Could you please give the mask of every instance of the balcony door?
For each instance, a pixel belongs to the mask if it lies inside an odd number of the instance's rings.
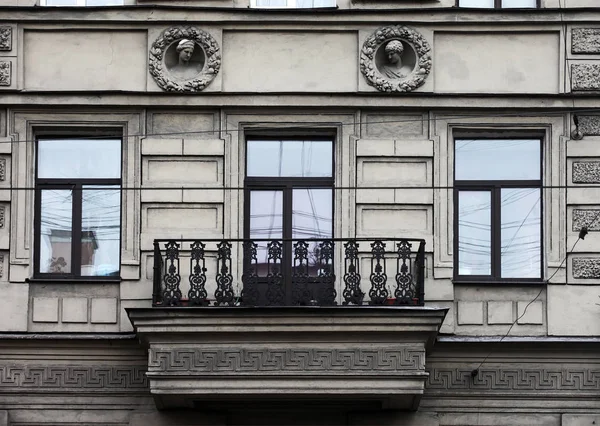
[[[245,283],[245,295],[259,305],[297,305],[322,304],[328,289],[324,289],[333,278],[332,262],[333,248],[330,241],[333,236],[333,186],[334,182],[333,139],[305,138],[278,139],[268,138],[248,139],[246,147],[245,208],[245,237],[255,244],[256,256],[246,255],[245,268],[254,276],[252,297]]]

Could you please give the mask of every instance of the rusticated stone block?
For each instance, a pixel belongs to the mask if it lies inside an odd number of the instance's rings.
[[[483,302],[464,302],[458,301],[458,325],[483,325]]]
[[[600,53],[600,28],[576,28],[572,30],[572,53],[577,54],[595,54]]]
[[[11,62],[7,61],[0,61],[0,86],[10,86],[11,84]]]
[[[573,64],[571,68],[572,91],[577,91],[600,90],[600,64]]]
[[[12,49],[12,28],[10,27],[0,27],[0,51],[11,51]]]
[[[600,210],[596,209],[573,209],[572,226],[572,231],[578,232],[583,226],[587,227],[589,231],[600,231]]]
[[[600,161],[579,161],[573,163],[572,172],[572,179],[573,183],[600,183]]]
[[[574,278],[583,279],[596,279],[600,278],[600,258],[574,258],[572,262],[572,269]]]
[[[596,136],[600,135],[600,115],[589,115],[587,116],[578,116],[579,122],[579,129],[583,135]]]

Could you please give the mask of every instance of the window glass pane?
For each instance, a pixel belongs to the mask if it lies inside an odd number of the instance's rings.
[[[81,269],[81,276],[119,276],[120,246],[121,192],[118,186],[106,187],[96,187],[101,189],[96,189],[92,186],[83,186],[82,197]]]
[[[281,239],[283,230],[283,191],[251,191],[250,196],[250,239]],[[266,265],[268,256],[267,251],[267,242],[258,242],[258,251],[257,256],[259,265]],[[259,274],[266,273],[266,269],[264,270],[259,266]]]
[[[117,139],[39,139],[38,144],[38,178],[121,178],[121,141]]]
[[[72,205],[73,199],[71,190],[61,190],[54,189],[50,190],[41,190],[40,261],[40,273],[71,273],[72,228]]]
[[[501,193],[501,275],[504,278],[541,278],[541,188],[502,188]]]
[[[300,8],[308,8],[329,7],[335,7],[335,0],[297,0],[297,7]]]
[[[277,141],[269,140],[257,141],[248,141],[247,148],[247,176],[297,177],[332,177],[332,141]]]
[[[123,0],[87,0],[87,6],[105,6],[122,5],[124,4]]]
[[[494,6],[494,0],[459,0],[459,7],[485,8],[493,8]]]
[[[455,179],[460,180],[539,180],[541,175],[540,170],[541,157],[540,152],[541,147],[540,140],[478,139],[457,139],[455,143]]]
[[[536,8],[537,6],[537,0],[502,0],[502,7],[505,8]]]
[[[487,191],[460,191],[458,199],[458,248],[458,261],[459,275],[491,275],[491,192]]]
[[[46,0],[45,6],[77,6],[77,0]]]
[[[285,8],[287,5],[287,0],[256,0],[256,6],[259,7],[270,7],[274,8],[278,7]]]

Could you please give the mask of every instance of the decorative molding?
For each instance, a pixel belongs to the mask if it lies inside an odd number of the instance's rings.
[[[431,71],[432,62],[430,45],[422,35],[413,29],[402,26],[389,26],[380,28],[365,40],[360,55],[360,69],[368,84],[383,92],[410,92],[421,86]],[[403,58],[407,58],[407,66],[413,68],[404,75],[402,69],[398,69],[395,76],[393,71],[384,71],[391,66],[391,60],[386,58],[385,50],[390,42],[400,42],[403,48],[403,52],[398,53],[398,61],[402,62]],[[407,54],[406,49],[414,50]],[[411,63],[411,56],[416,63]]]
[[[576,28],[572,30],[572,54],[596,54],[600,53],[600,28]]]
[[[12,63],[9,61],[0,61],[0,86],[9,86],[12,84],[11,73]]]
[[[325,374],[351,372],[395,372],[424,370],[425,354],[422,348],[399,348],[355,349],[316,349],[310,348],[278,349],[185,349],[150,349],[149,372],[169,372],[180,371],[199,373],[242,373],[253,372],[268,373],[272,372],[283,373],[291,372],[296,373]]]
[[[579,122],[579,130],[583,135],[594,136],[600,136],[600,115],[584,115],[582,116],[578,116]]]
[[[573,183],[600,183],[600,161],[577,161],[573,163],[572,172],[572,179]]]
[[[596,279],[600,278],[600,258],[584,258],[578,257],[573,259],[572,264],[572,272],[574,278],[583,279]]]
[[[12,27],[0,27],[0,51],[11,51],[12,49]]]
[[[0,392],[26,388],[32,391],[38,390],[43,391],[51,390],[55,392],[58,388],[62,391],[79,391],[83,389],[87,390],[113,392],[117,390],[140,390],[147,389],[146,366],[82,366],[50,365],[28,366],[18,365],[0,365]]]
[[[5,227],[5,220],[6,206],[2,205],[1,207],[0,205],[0,229],[4,229]]]
[[[592,368],[574,368],[570,369],[548,368],[482,368],[474,378],[471,375],[472,369],[458,368],[433,368],[429,370],[429,375],[426,387],[427,391],[445,390],[451,392],[463,390],[488,391],[579,391],[591,391],[600,394],[600,367],[596,366]]]
[[[4,275],[4,254],[0,254],[0,277],[1,279]]]
[[[571,67],[571,82],[572,90],[575,91],[600,90],[600,64],[573,64]]]
[[[572,217],[572,231],[577,232],[585,225],[589,231],[600,231],[600,209],[574,209]]]
[[[163,32],[154,42],[150,50],[149,70],[159,87],[166,91],[179,92],[199,92],[205,89],[213,80],[218,73],[221,65],[221,59],[220,48],[216,40],[206,32],[193,27],[171,27]],[[178,78],[173,70],[176,66],[172,66],[170,71],[165,60],[167,51],[177,49],[177,44],[183,40],[187,40],[194,43],[192,50],[200,47],[203,57],[203,64],[196,74],[189,78]],[[187,67],[194,67],[192,63],[188,61]]]

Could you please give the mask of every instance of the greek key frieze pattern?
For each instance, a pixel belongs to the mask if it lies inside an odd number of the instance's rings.
[[[408,348],[389,349],[384,349],[252,349],[231,350],[223,349],[178,349],[170,350],[150,349],[149,371],[157,371],[166,372],[181,371],[203,373],[271,372],[285,373],[290,372],[298,373],[367,372],[380,371],[391,372],[424,370],[425,355],[423,350]]]
[[[549,368],[533,369],[480,369],[476,377],[471,377],[471,369],[449,368],[434,368],[430,370],[427,385],[427,390],[446,390],[450,391],[465,390],[512,391],[592,391],[600,393],[600,367],[588,369],[566,369],[562,370]]]
[[[113,392],[119,390],[138,390],[147,389],[146,366],[27,366],[5,365],[0,367],[0,391],[27,388],[43,390],[53,389],[68,390],[84,390],[107,391]]]

